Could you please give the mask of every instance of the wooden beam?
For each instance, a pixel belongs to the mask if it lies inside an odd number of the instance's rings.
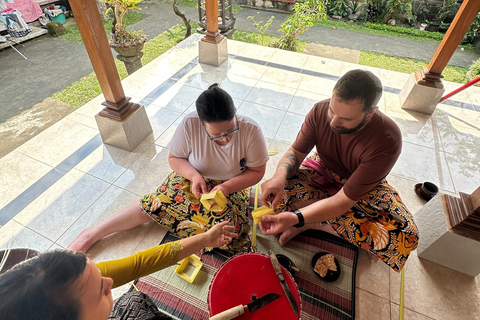
[[[443,77],[442,73],[469,28],[480,9],[480,0],[464,0],[442,41],[438,47],[428,66],[421,71],[417,71],[415,74],[416,79],[419,84],[435,87],[437,86],[436,82],[440,82]]]
[[[97,78],[106,101],[102,103],[105,107],[99,114],[119,121],[123,120],[140,106],[134,103],[129,102],[130,98],[126,97],[115,65],[114,60],[97,6],[96,0],[70,0],[69,3],[72,9],[77,24]]]
[[[206,30],[205,35],[201,40],[206,42],[218,44],[224,37],[220,32],[218,28],[218,0],[206,0],[205,9],[207,30]],[[224,0],[219,0],[222,1]]]

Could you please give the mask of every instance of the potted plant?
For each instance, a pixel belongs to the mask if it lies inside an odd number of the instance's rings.
[[[112,32],[112,37],[110,40],[110,46],[120,55],[124,57],[131,57],[138,56],[143,48],[144,44],[148,39],[142,30],[136,31],[127,30],[125,25],[123,23],[123,18],[128,11],[136,9],[141,9],[136,5],[143,0],[101,0],[110,6],[107,12],[111,9],[113,9],[114,17]]]

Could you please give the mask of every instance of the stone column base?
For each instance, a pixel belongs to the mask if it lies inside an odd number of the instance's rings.
[[[444,93],[445,89],[442,82],[434,83],[435,87],[418,84],[414,73],[412,73],[400,93],[399,96],[402,109],[410,110],[427,114],[432,114]]]
[[[128,75],[130,75],[142,67],[142,64],[141,59],[143,55],[143,52],[140,52],[139,55],[126,57],[128,56],[117,55],[117,59],[118,59],[123,62],[126,68]]]
[[[438,195],[425,204],[414,216],[415,221],[419,231],[420,239],[418,249],[418,256],[422,258],[474,277],[480,274],[480,242],[453,232],[451,229],[447,209],[443,193]]]
[[[131,114],[123,121],[119,121],[97,114],[95,118],[104,144],[111,145],[127,151],[133,151],[147,136],[153,132],[151,125],[144,107],[140,105],[140,107]]]
[[[218,67],[219,66],[228,59],[227,39],[223,38],[218,44],[203,41],[199,41],[199,62],[202,63]]]

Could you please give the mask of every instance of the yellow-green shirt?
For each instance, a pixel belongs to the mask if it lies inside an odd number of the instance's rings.
[[[138,278],[160,270],[176,263],[179,259],[179,255],[183,248],[179,241],[177,241],[159,245],[125,258],[96,263],[97,267],[100,269],[102,276],[112,278],[114,282],[114,288],[122,285]]]

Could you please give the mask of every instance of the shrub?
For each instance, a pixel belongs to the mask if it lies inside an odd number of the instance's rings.
[[[473,78],[475,78],[480,77],[480,59],[477,59],[470,67],[470,71]]]
[[[263,25],[263,21],[256,21],[254,16],[248,16],[247,19],[251,19],[253,22],[254,27],[256,28],[260,37],[260,43],[261,45],[265,45],[264,42],[265,34],[272,23],[275,17],[273,16],[266,22]]]
[[[47,23],[46,27],[47,27],[48,32],[51,36],[56,37],[63,35],[65,31],[63,24],[57,21],[52,21],[48,23]]]
[[[480,12],[479,12],[470,26],[463,39],[461,43],[464,44],[473,44],[476,39],[480,38]]]
[[[349,4],[349,0],[329,0],[327,6],[327,12],[329,15],[333,15],[343,17],[347,16],[350,12]]]
[[[322,0],[308,0],[302,3],[298,2],[293,6],[294,13],[287,18],[279,30],[284,33],[278,41],[274,43],[274,46],[281,49],[293,51],[297,51],[296,46],[296,36],[306,31],[316,20],[325,19],[326,16]]]
[[[385,15],[387,12],[387,0],[367,0],[367,21],[374,22],[380,21]]]

